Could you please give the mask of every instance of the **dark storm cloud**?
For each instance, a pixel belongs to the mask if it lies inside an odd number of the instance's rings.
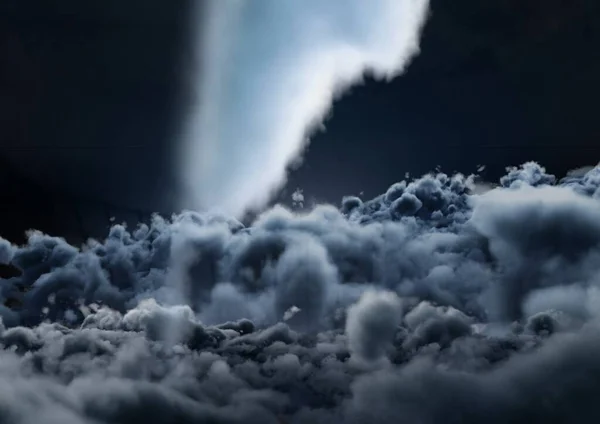
[[[504,184],[483,194],[474,194],[473,177],[434,174],[392,185],[384,195],[365,201],[345,197],[341,209],[323,204],[301,215],[277,206],[263,214],[249,228],[227,217],[187,212],[167,219],[156,216],[151,223],[131,230],[116,224],[104,241],[91,241],[79,249],[62,240],[33,231],[24,247],[1,242],[2,262],[12,262],[22,273],[2,280],[0,295],[6,302],[19,300],[0,310],[4,322],[0,332],[0,422],[126,423],[137,422],[291,423],[448,422],[595,422],[600,416],[595,403],[599,379],[600,233],[596,187],[598,167],[558,182],[535,163],[509,170]]]

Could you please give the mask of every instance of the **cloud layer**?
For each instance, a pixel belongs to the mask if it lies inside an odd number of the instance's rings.
[[[419,35],[427,14],[428,0],[388,0],[329,2],[315,0],[295,1],[264,0],[256,2],[242,1],[208,1],[203,37],[198,102],[190,114],[184,133],[181,154],[182,179],[187,193],[183,200],[186,207],[204,209],[213,207],[239,217],[247,208],[262,206],[285,180],[286,168],[301,153],[310,132],[321,124],[335,97],[345,89],[361,81],[366,72],[380,78],[391,78],[401,73],[418,50]]]
[[[300,215],[276,206],[248,227],[221,215],[186,213],[129,230],[116,224],[106,239],[77,248],[60,239],[34,232],[23,247],[0,242],[0,262],[13,265],[12,275],[1,280],[0,297],[13,306],[0,308],[3,324],[0,329],[0,422],[85,423],[194,423],[369,423],[594,422],[600,417],[595,401],[600,389],[600,345],[597,335],[600,328],[600,167],[559,181],[533,162],[511,170],[500,186],[482,194],[474,194],[473,176],[435,174],[393,184],[384,194],[373,199],[344,198],[340,208],[322,205]]]

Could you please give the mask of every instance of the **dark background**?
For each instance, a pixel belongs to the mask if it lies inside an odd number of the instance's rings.
[[[0,51],[2,63],[0,74],[0,164],[3,196],[0,234],[13,238],[32,227],[71,237],[75,235],[103,234],[110,216],[134,222],[154,211],[169,212],[177,193],[172,193],[174,173],[171,164],[172,141],[177,127],[177,118],[185,108],[190,52],[192,0],[90,0],[4,0],[0,5]]]
[[[18,241],[27,228],[37,228],[78,240],[91,235],[102,235],[112,216],[132,222],[146,218],[152,211],[173,212],[171,146],[178,117],[185,110],[190,68],[192,0],[88,0],[3,0],[0,7],[0,235]],[[325,132],[315,135],[301,167],[293,171],[281,199],[287,199],[296,186],[302,188],[308,199],[336,202],[344,195],[364,192],[365,197],[376,195],[407,172],[418,176],[439,166],[445,171],[474,172],[480,163],[487,166],[482,176],[495,181],[507,166],[535,159],[559,176],[576,167],[596,164],[600,157],[596,102],[600,93],[599,6],[596,0],[432,0],[432,13],[421,44],[422,51],[404,76],[388,84],[368,81],[338,101]]]
[[[592,0],[460,0],[456,1],[432,0],[432,16],[425,28],[420,54],[408,69],[407,73],[390,84],[369,81],[339,101],[327,126],[327,131],[314,137],[302,167],[291,175],[290,191],[298,185],[308,198],[335,200],[343,194],[377,195],[407,172],[418,175],[431,171],[438,165],[446,172],[474,173],[479,165],[486,165],[485,178],[494,181],[503,175],[505,168],[534,159],[559,176],[574,168],[597,164],[600,159],[600,123],[597,104],[600,97],[600,2]]]

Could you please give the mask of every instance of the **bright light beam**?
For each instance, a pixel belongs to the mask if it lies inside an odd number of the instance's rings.
[[[261,206],[285,182],[287,165],[300,155],[312,130],[321,124],[337,94],[361,81],[367,72],[378,78],[390,79],[400,74],[418,50],[419,36],[427,15],[428,0],[210,0],[201,35],[200,51],[201,77],[197,84],[197,101],[186,123],[180,156],[180,166],[185,195],[184,204],[197,209],[215,209],[238,217],[248,209]]]

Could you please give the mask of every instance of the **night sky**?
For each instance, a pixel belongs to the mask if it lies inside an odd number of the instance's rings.
[[[303,188],[306,196],[333,201],[342,194],[376,195],[407,172],[419,176],[439,166],[444,172],[474,173],[479,165],[487,165],[483,177],[495,182],[504,172],[504,168],[532,160],[538,161],[550,171],[562,176],[571,169],[596,164],[600,158],[600,146],[597,140],[600,128],[595,105],[600,94],[600,53],[598,49],[600,5],[593,1],[496,1],[486,2],[463,0],[459,2],[432,1],[432,17],[425,28],[420,55],[409,67],[406,74],[390,83],[369,81],[342,98],[335,107],[326,131],[315,136],[305,157],[304,166],[292,174],[290,186]]]
[[[174,8],[165,2],[115,1],[81,3],[76,1],[56,2],[3,2],[4,15],[7,25],[3,25],[2,48],[8,66],[3,67],[2,87],[9,92],[2,105],[9,113],[3,134],[5,155],[25,172],[49,185],[128,206],[156,207],[156,203],[148,199],[159,186],[159,180],[169,178],[168,161],[175,117],[181,113],[185,67],[182,60],[186,52],[188,27],[185,20],[190,6],[182,0]],[[135,189],[142,186],[146,189],[144,194]]]
[[[3,231],[13,238],[28,228],[37,228],[70,236],[98,234],[98,222],[103,233],[109,216],[133,222],[155,211],[169,212],[173,197],[172,186],[171,145],[177,117],[184,110],[186,75],[185,59],[189,52],[188,2],[138,1],[9,1],[0,4],[0,47],[4,64],[0,69],[2,131],[0,146],[6,203],[3,213],[12,224]]]
[[[300,186],[308,200],[338,203],[343,194],[375,195],[409,172],[416,177],[439,166],[446,172],[473,173],[479,165],[486,165],[483,177],[494,182],[507,167],[535,159],[559,176],[576,167],[597,164],[600,150],[596,141],[599,123],[594,102],[600,93],[598,47],[600,6],[593,0],[563,1],[434,1],[421,44],[421,52],[404,76],[389,83],[367,80],[336,103],[326,130],[313,136],[302,165],[292,172],[280,200],[289,201],[290,193]],[[52,226],[62,219],[59,211],[54,219],[48,211],[88,202],[84,210],[95,210],[96,221],[125,210],[137,217],[154,211],[172,212],[174,203],[172,152],[179,117],[186,111],[191,67],[190,3],[179,2],[118,1],[86,2],[4,1],[0,7],[0,47],[4,64],[0,71],[3,181],[12,206],[10,213]],[[33,180],[33,185],[19,188],[23,178]],[[67,206],[56,207],[56,199],[64,198]]]

